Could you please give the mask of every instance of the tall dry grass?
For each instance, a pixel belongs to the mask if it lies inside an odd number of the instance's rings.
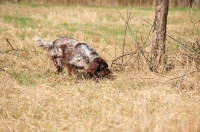
[[[86,42],[93,46],[99,53],[104,58],[111,64],[112,60],[121,55],[124,41],[124,34],[125,26],[123,21],[120,17],[115,8],[109,7],[60,6],[46,5],[1,3],[0,8],[0,38],[1,42],[0,51],[0,81],[0,131],[97,131],[138,131],[142,132],[151,131],[161,131],[200,132],[200,104],[199,73],[196,69],[196,64],[193,58],[186,53],[190,53],[187,48],[168,37],[167,44],[167,51],[169,63],[173,69],[162,75],[150,73],[140,55],[127,56],[124,60],[127,64],[122,67],[115,65],[114,74],[115,78],[105,79],[98,83],[91,80],[79,79],[75,76],[69,77],[66,72],[62,75],[57,75],[54,67],[49,57],[48,52],[36,45],[32,38],[36,35],[41,37],[48,41],[52,41],[58,37],[67,35],[76,39],[82,42]],[[195,43],[199,34],[199,10],[194,10],[170,9],[168,20],[168,33],[177,40],[188,45]],[[139,42],[143,43],[148,35],[151,28],[144,20],[152,23],[154,18],[154,8],[134,8],[129,23],[137,37]],[[128,30],[126,37],[125,53],[129,53],[135,51],[136,47],[132,36]],[[130,11],[129,7],[118,7],[123,16],[127,16],[127,10]],[[151,36],[144,45],[146,52],[150,50]],[[122,60],[118,60],[119,65]]]
[[[73,0],[1,0],[4,1],[20,2],[33,3],[42,3],[60,4],[64,4],[68,5],[72,4],[77,5],[86,5],[106,6],[120,5],[121,6],[128,6],[132,5],[137,6],[153,6],[154,2],[153,0],[114,0],[110,1],[106,0]],[[196,7],[200,7],[200,0],[170,0],[169,3],[170,7],[189,7],[187,6]]]

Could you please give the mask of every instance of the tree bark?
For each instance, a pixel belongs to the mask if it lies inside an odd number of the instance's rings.
[[[153,36],[151,52],[150,62],[151,64],[151,68],[153,72],[159,72],[159,73],[163,71],[166,63],[165,47],[166,33],[167,18],[169,5],[169,0],[156,0],[155,16],[154,25]]]

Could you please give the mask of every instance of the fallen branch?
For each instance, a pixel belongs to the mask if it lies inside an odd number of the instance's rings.
[[[14,52],[12,51],[19,52],[25,52],[23,51],[28,52],[34,52],[38,53],[43,54],[42,52],[34,51],[36,50],[32,51],[21,49],[11,49],[13,50],[0,51],[0,53],[4,54],[5,53]]]
[[[0,50],[0,54],[1,52],[2,54],[12,52],[14,51],[17,52],[15,51],[20,52],[24,52],[22,51],[29,52],[34,52],[42,54],[44,54],[35,50],[37,49],[34,48],[34,51],[31,51],[23,49],[17,49],[19,48],[16,49],[14,48],[9,40],[9,39],[6,38],[7,43],[8,43],[11,48],[11,49],[3,51]]]
[[[175,77],[167,80],[167,81],[165,82],[170,81],[184,77],[187,75],[194,73],[196,71],[191,71],[193,72],[186,73],[180,76]]]

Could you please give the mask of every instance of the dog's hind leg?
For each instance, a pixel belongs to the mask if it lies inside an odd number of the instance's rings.
[[[58,74],[61,74],[63,71],[65,64],[65,63],[64,59],[59,59],[55,56],[53,56],[52,59],[54,65],[57,69]]]
[[[75,69],[76,69],[74,65],[69,63],[67,64],[66,65],[68,72],[68,74],[71,76],[73,72],[75,75]]]

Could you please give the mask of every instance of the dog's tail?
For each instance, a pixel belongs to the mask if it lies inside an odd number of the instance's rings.
[[[53,48],[53,42],[47,42],[41,38],[37,36],[34,36],[34,39],[40,47],[42,47],[48,50],[52,48]]]

